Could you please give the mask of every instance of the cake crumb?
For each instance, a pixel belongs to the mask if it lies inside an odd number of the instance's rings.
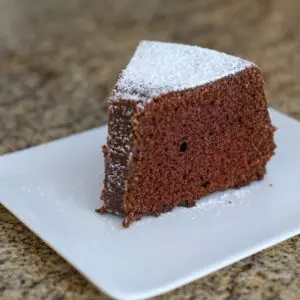
[[[269,188],[270,186],[272,189],[273,185],[274,184],[269,184]]]
[[[101,214],[105,214],[109,212],[103,207],[99,207],[101,208],[94,210],[97,212]]]

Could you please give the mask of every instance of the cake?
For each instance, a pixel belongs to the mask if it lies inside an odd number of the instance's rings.
[[[193,207],[197,200],[206,195],[221,190],[240,187],[262,179],[266,171],[266,164],[275,152],[274,129],[271,123],[264,91],[262,73],[254,63],[217,51],[194,46],[151,41],[142,41],[138,46],[129,64],[121,73],[109,99],[109,116],[107,144],[103,146],[105,162],[105,178],[101,197],[103,205],[98,211],[102,213],[109,212],[124,215],[123,227],[127,227],[134,221],[146,215],[157,216],[179,206]]]

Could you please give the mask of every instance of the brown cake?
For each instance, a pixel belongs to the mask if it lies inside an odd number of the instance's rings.
[[[275,145],[273,139],[274,130],[269,117],[263,86],[262,75],[256,64],[216,51],[194,46],[157,42],[143,41],[139,45],[127,68],[121,73],[109,101],[109,118],[107,144],[103,148],[105,160],[105,176],[102,194],[103,206],[99,211],[117,213],[124,216],[123,226],[127,227],[134,221],[145,215],[157,215],[171,210],[178,205],[194,206],[196,201],[203,196],[216,191],[243,186],[264,177],[266,164],[274,153]]]

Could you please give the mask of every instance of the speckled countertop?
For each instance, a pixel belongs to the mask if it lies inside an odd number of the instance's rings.
[[[138,41],[142,39],[155,39],[191,43],[226,51],[255,61],[264,71],[267,94],[270,105],[300,120],[300,0],[242,0],[198,0],[183,1],[179,0],[54,0],[50,1],[32,0],[0,0],[0,154],[24,148],[76,132],[101,125],[107,121],[105,98],[113,84],[118,72],[127,62]],[[107,299],[106,295],[101,294],[76,271],[1,206],[0,211],[0,299]],[[159,299],[277,299],[300,300],[300,240],[298,236],[170,293],[159,297]]]

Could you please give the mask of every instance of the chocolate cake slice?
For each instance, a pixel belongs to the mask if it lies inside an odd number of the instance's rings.
[[[199,47],[161,42],[142,41],[127,67],[120,75],[109,101],[109,118],[107,144],[103,148],[105,159],[105,176],[102,194],[103,206],[99,211],[117,213],[124,216],[123,226],[127,227],[132,222],[146,215],[157,215],[171,210],[178,205],[191,206],[195,205],[195,201],[203,196],[216,191],[243,186],[264,177],[266,164],[274,153],[275,145],[273,140],[274,130],[269,117],[261,72],[255,64],[220,52]]]

